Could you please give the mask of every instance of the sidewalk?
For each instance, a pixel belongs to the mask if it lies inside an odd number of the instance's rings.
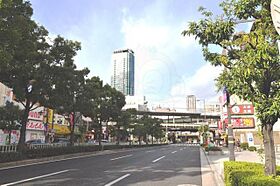
[[[206,159],[208,160],[209,164],[210,167],[213,172],[215,180],[218,186],[219,185],[224,185],[224,167],[223,165],[224,161],[228,161],[229,157],[229,153],[227,148],[224,148],[223,151],[224,153],[221,155],[206,155]],[[258,152],[244,151],[240,151],[242,152],[235,152],[235,155],[236,161],[243,161],[250,162],[263,163],[260,156],[256,153]],[[276,153],[276,161],[277,165],[280,165],[280,153]],[[207,184],[204,186],[208,186]]]

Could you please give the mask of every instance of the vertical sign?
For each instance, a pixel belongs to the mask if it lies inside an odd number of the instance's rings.
[[[52,124],[53,122],[53,110],[52,109],[48,109],[48,123]]]

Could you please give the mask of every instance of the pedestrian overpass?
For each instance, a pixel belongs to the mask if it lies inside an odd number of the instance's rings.
[[[201,125],[209,125],[210,128],[218,128],[218,122],[220,119],[220,115],[208,114],[197,113],[179,112],[165,112],[145,111],[137,111],[137,115],[149,115],[149,116],[162,119],[162,121],[161,126],[165,128],[166,132],[166,138],[180,139],[183,141],[189,141],[198,140],[199,136],[198,129]]]

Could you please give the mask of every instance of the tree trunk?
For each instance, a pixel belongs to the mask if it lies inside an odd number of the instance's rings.
[[[28,121],[28,119],[30,108],[30,101],[28,98],[26,101],[26,104],[22,120],[20,131],[20,136],[19,140],[18,147],[19,152],[21,152],[25,151],[26,147],[25,145],[26,137],[26,125]]]
[[[102,122],[100,119],[99,124],[99,129],[98,140],[100,149],[101,149],[101,145],[102,131]]]
[[[117,129],[117,145],[121,144],[120,143],[120,126],[118,126]]]
[[[273,125],[269,124],[266,124],[262,126],[263,141],[264,145],[265,159],[265,174],[268,175],[276,175],[276,165],[275,150],[274,146],[273,129]]]
[[[70,145],[73,146],[74,146],[74,137],[75,123],[75,118],[76,120],[75,116],[75,112],[73,112],[73,123],[71,128],[70,141]]]
[[[11,134],[12,130],[9,130],[9,134],[8,143],[10,146],[11,142]]]

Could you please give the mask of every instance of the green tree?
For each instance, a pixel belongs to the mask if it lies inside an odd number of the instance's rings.
[[[235,94],[244,99],[252,102],[256,109],[257,116],[261,123],[265,153],[265,171],[266,175],[276,175],[276,169],[275,152],[273,134],[273,126],[280,117],[280,77],[279,50],[277,47],[277,42],[280,38],[274,27],[270,13],[270,1],[264,0],[226,0],[220,4],[223,11],[222,15],[214,18],[211,12],[207,11],[203,8],[199,8],[205,18],[196,22],[189,23],[187,30],[183,31],[183,35],[194,35],[203,49],[203,54],[206,60],[215,66],[223,66],[224,70],[217,79],[217,84],[220,89],[225,85],[231,94]],[[249,33],[234,33],[239,20],[245,21],[250,19],[255,21]],[[211,45],[216,45],[223,49],[224,53],[218,53],[214,52],[209,49]]]
[[[0,8],[0,60],[1,58],[0,67],[0,82],[13,89],[13,92],[16,97],[16,100],[24,105],[24,113],[22,118],[19,143],[19,150],[25,149],[24,148],[26,125],[29,112],[37,102],[43,104],[46,100],[46,91],[45,87],[49,85],[49,81],[47,77],[47,70],[44,68],[49,65],[48,57],[49,45],[46,41],[46,38],[48,34],[47,30],[43,27],[36,24],[31,18],[33,11],[29,2],[21,0],[2,0]]]
[[[202,136],[203,140],[203,144],[206,144],[207,146],[207,140],[209,136],[209,126],[207,125],[200,125],[198,129],[199,134]]]
[[[5,106],[4,107],[0,107],[0,129],[9,131],[8,132],[9,137],[8,140],[9,145],[11,142],[11,134],[12,130],[18,130],[20,126],[22,111],[23,110],[20,110],[18,106],[15,106],[13,102],[9,102],[7,101]]]
[[[67,118],[73,117],[71,123],[71,134],[70,141],[73,146],[74,140],[74,133],[75,125],[81,115],[87,112],[88,101],[89,97],[85,95],[87,95],[85,88],[86,79],[84,78],[88,75],[89,71],[87,68],[78,71],[73,59],[76,54],[76,51],[80,49],[80,43],[71,41],[72,40],[66,40],[62,37],[58,36],[54,41],[51,49],[50,56],[55,63],[51,68],[52,69],[51,73],[52,81],[51,79],[52,86],[49,90],[49,106],[55,110],[60,113],[68,116]]]
[[[116,126],[116,132],[115,134],[117,138],[117,144],[119,144],[121,138],[125,138],[128,137],[129,133],[127,131],[130,127],[131,129],[131,125],[134,121],[134,115],[136,114],[136,110],[134,109],[128,109],[126,110],[121,112],[118,118],[117,117],[117,122],[115,128]]]
[[[67,67],[71,68],[74,66],[73,62],[73,58],[76,54],[76,51],[80,49],[80,45],[79,43],[66,40],[59,36],[51,42],[48,37],[48,32],[43,26],[39,26],[36,22],[31,19],[33,12],[31,5],[28,1],[20,0],[2,0],[0,8],[0,57],[1,61],[0,66],[0,81],[12,89],[17,101],[21,103],[24,107],[24,113],[22,117],[22,126],[20,132],[20,137],[18,146],[20,151],[24,150],[25,134],[29,111],[33,109],[39,105],[44,106],[52,106],[50,101],[55,99],[53,97],[59,95],[54,92],[58,90],[57,81],[57,77],[61,69],[67,71]],[[62,99],[69,99],[69,97],[65,97]],[[60,94],[58,98],[62,98]],[[67,77],[65,79],[70,80]]]

